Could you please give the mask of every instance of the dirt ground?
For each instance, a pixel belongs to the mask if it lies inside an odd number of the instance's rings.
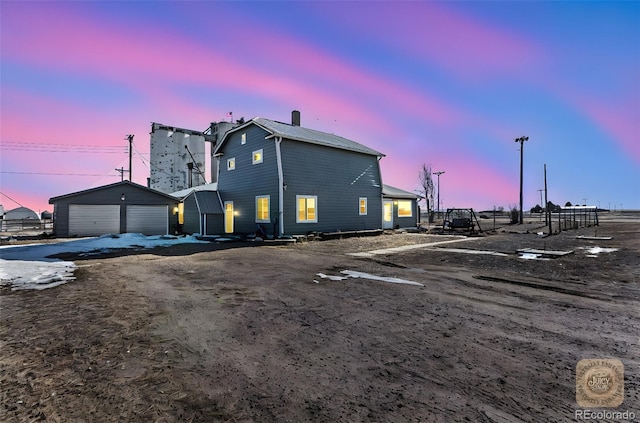
[[[107,422],[545,422],[574,421],[576,363],[583,358],[618,358],[624,363],[624,402],[617,410],[631,410],[640,419],[640,221],[603,221],[599,227],[575,230],[548,237],[537,236],[536,224],[530,225],[531,233],[515,233],[509,229],[468,239],[429,234],[403,234],[279,245],[248,243],[190,245],[137,252],[123,251],[89,259],[75,257],[77,281],[44,291],[0,292],[0,422]],[[330,280],[317,274],[339,276],[344,269],[419,282],[423,287],[365,279]],[[569,255],[549,260],[524,260],[514,253],[519,248],[574,251]],[[447,240],[456,242],[362,257],[347,254]],[[613,236],[612,240],[575,239],[579,235]],[[498,252],[504,255],[472,254],[459,249]],[[593,246],[618,250],[594,254]]]

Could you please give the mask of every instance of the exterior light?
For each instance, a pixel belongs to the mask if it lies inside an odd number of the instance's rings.
[[[125,201],[125,195],[126,194],[122,193],[120,199],[122,200],[120,201]]]

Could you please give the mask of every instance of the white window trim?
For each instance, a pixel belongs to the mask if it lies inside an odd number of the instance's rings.
[[[227,169],[228,171],[235,170],[235,157],[230,157],[232,158],[227,159]],[[233,166],[231,166],[231,163],[233,163]]]
[[[252,152],[252,164],[259,164],[263,162],[263,157],[264,159],[263,153],[263,149],[259,149]],[[259,153],[260,157],[260,159],[259,160],[255,160],[255,157],[256,153]]]
[[[256,196],[255,199],[255,222],[258,223],[270,223],[270,195],[262,195],[260,196]],[[268,202],[267,213],[267,219],[259,219],[258,214],[259,207],[258,209],[259,200],[266,198]]]
[[[411,200],[398,200],[398,204],[397,215],[398,218],[408,218],[413,217],[413,205]],[[411,214],[409,215],[400,215],[400,202],[402,202],[405,201],[409,203],[410,205],[409,210]]]
[[[359,215],[363,216],[368,214],[368,204],[367,197],[360,197],[358,201],[358,209]],[[364,202],[364,212],[362,212],[361,208],[361,204],[363,200]]]
[[[296,195],[296,203],[295,207],[296,219],[296,223],[317,223],[318,221],[318,203],[317,196],[307,195]],[[306,219],[304,220],[300,220],[299,217],[298,212],[298,208],[299,200],[302,198],[306,199],[313,198],[315,202],[315,219],[311,220]]]
[[[241,145],[247,144],[246,143],[246,133],[242,133],[241,136]]]

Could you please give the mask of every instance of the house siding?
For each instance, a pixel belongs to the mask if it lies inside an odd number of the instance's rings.
[[[412,217],[401,217],[398,215],[399,211],[398,203],[397,205],[395,200],[394,202],[394,226],[400,228],[412,228],[417,227],[419,220],[419,209],[417,201],[418,200],[412,199],[401,198],[396,201],[410,201],[412,209]]]
[[[255,233],[257,228],[256,217],[256,195],[270,195],[269,211],[271,222],[274,223],[278,217],[278,183],[277,160],[274,139],[265,139],[270,133],[255,125],[251,125],[229,135],[222,150],[223,155],[220,161],[218,184],[218,191],[224,202],[232,201],[234,206],[234,232],[245,234]],[[252,164],[252,152],[262,149],[263,158],[260,164]],[[230,158],[235,158],[235,170],[227,170],[226,161]],[[270,235],[273,233],[273,224],[261,223]],[[241,144],[242,133],[246,133],[246,144]]]
[[[218,214],[207,214],[202,216],[205,220],[205,226],[206,224],[205,233],[207,235],[220,235],[224,234],[224,228],[223,219],[222,215]]]
[[[381,182],[379,165],[377,156],[284,139],[281,144],[284,183],[286,187],[284,194],[284,226],[286,234],[302,234],[310,232],[326,232],[377,229],[381,227],[382,206],[381,195]],[[297,206],[295,197],[300,195],[317,196],[317,223],[296,223]],[[359,215],[359,199],[363,197],[367,198],[367,215]]]
[[[182,227],[182,232],[190,234],[200,233],[201,229],[200,225],[201,217],[197,205],[195,196],[193,193],[184,199],[184,223]]]

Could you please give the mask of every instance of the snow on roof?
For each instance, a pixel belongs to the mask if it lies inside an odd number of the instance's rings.
[[[276,136],[288,139],[336,148],[381,157],[386,156],[382,153],[356,142],[337,135],[311,129],[295,125],[288,124],[259,117],[255,117],[243,125],[235,128],[227,132],[223,141],[218,147],[216,151],[222,146],[228,135],[244,128],[252,124],[256,124],[272,134],[272,136]]]
[[[200,185],[195,187],[185,189],[169,194],[173,197],[183,199],[189,196],[192,192],[207,191],[217,191],[218,187],[217,186],[217,182],[212,183]]]
[[[354,141],[335,135],[295,125],[287,124],[263,118],[258,117],[251,120],[263,127],[274,135],[285,138],[352,151],[378,156],[384,156],[384,154]]]
[[[397,198],[408,198],[415,199],[422,198],[418,195],[389,185],[383,185],[382,193],[384,197]]]
[[[75,279],[73,275],[76,265],[71,261],[62,261],[50,256],[66,253],[74,253],[88,256],[94,254],[104,253],[114,249],[131,248],[150,248],[175,245],[186,243],[205,243],[209,241],[201,241],[192,236],[181,237],[167,236],[145,236],[141,234],[122,234],[118,235],[105,235],[94,238],[86,238],[47,244],[32,244],[0,247],[0,287],[9,286],[13,290],[35,289],[40,290],[54,287]]]

